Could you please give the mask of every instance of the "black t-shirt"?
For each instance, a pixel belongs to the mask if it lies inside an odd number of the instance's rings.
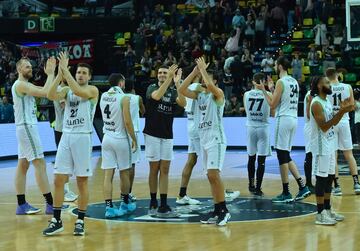
[[[173,119],[175,110],[177,94],[177,90],[172,86],[169,87],[162,98],[158,101],[154,100],[151,95],[155,90],[159,89],[159,84],[153,84],[148,87],[146,94],[147,101],[146,103],[145,126],[143,132],[144,133],[155,137],[167,139],[173,139],[173,133],[172,129],[173,123]]]

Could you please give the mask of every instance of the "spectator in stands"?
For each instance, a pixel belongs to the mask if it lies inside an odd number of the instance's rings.
[[[245,27],[245,31],[244,31],[246,39],[250,42],[250,47],[251,49],[254,45],[255,33],[255,22],[251,13],[250,13],[247,15],[247,19]]]
[[[185,68],[189,66],[190,66],[190,62],[183,51],[180,52],[180,57],[178,63],[179,68]]]
[[[14,121],[14,112],[13,105],[8,102],[8,100],[7,96],[3,96],[5,97],[2,97],[2,103],[0,106],[0,123],[13,123]]]
[[[227,1],[224,7],[223,5],[224,11],[223,13],[224,17],[224,27],[225,31],[229,31],[230,30],[232,25],[232,21],[233,17],[231,8],[229,3]]]
[[[225,89],[224,92],[226,100],[230,100],[230,98],[232,94],[233,90],[233,86],[234,82],[232,75],[230,71],[230,69],[226,69],[225,72],[223,80],[224,88]]]
[[[271,11],[270,14],[272,30],[278,34],[280,34],[282,31],[285,25],[286,21],[286,19],[284,11],[280,6],[278,3]]]
[[[323,69],[325,72],[328,67],[336,68],[336,63],[334,58],[333,55],[335,53],[335,49],[334,46],[330,46],[326,45],[323,48],[323,53],[324,57],[323,64]]]
[[[170,50],[167,54],[167,57],[165,59],[164,64],[168,66],[170,66],[174,64],[177,64],[177,60],[176,59],[173,55],[171,51]]]
[[[327,28],[325,23],[323,23],[320,19],[320,23],[315,26],[314,29],[316,33],[315,38],[315,44],[318,46],[323,46],[328,44],[328,41],[326,37],[327,32]]]
[[[293,72],[292,74],[293,78],[294,78],[299,82],[297,83],[301,83],[302,77],[302,68],[304,64],[304,60],[300,58],[300,54],[297,50],[294,54],[294,57],[291,63],[292,68]]]
[[[244,106],[243,108],[242,103],[239,102],[238,98],[235,94],[231,95],[231,96],[230,100],[226,100],[225,108],[224,111],[224,115],[227,116],[240,116],[244,111]]]
[[[266,40],[265,17],[263,12],[260,12],[255,21],[255,47],[256,49],[263,48],[265,44]],[[265,14],[266,16],[266,13]]]
[[[193,59],[195,59],[200,57],[204,54],[203,53],[198,43],[196,43],[193,50],[192,50],[191,54]]]
[[[126,65],[127,77],[132,78],[132,77],[134,73],[134,68],[136,60],[136,55],[134,50],[133,52],[132,46],[129,44],[128,43],[127,50],[125,53],[125,59]]]
[[[110,16],[112,15],[113,1],[114,0],[104,0],[104,15],[106,16]]]
[[[16,76],[14,72],[10,72],[6,80],[4,85],[5,91],[5,95],[9,97],[11,97],[11,89],[12,85],[15,81],[16,80]]]
[[[140,60],[142,55],[144,54],[146,47],[146,39],[145,37],[142,29],[138,28],[136,32],[132,36],[132,40],[134,47],[135,52],[137,60],[138,61]]]
[[[144,75],[150,77],[151,70],[153,65],[152,58],[150,58],[148,53],[149,52],[145,51],[142,57],[140,62],[141,66],[141,70]]]
[[[241,29],[244,28],[244,27],[246,23],[244,16],[242,15],[240,9],[236,9],[235,14],[232,20],[232,24],[234,29],[241,28]]]
[[[227,72],[225,71],[230,70],[230,66],[234,60],[235,53],[234,52],[230,52],[228,57],[225,60],[223,70],[224,68],[224,72]],[[224,56],[226,56],[225,54]]]
[[[225,48],[227,52],[238,52],[239,50],[239,42],[241,31],[240,27],[235,30],[232,30],[228,39],[226,43]]]
[[[97,4],[97,0],[85,0],[85,4],[88,8],[88,16],[96,16],[96,10]]]
[[[266,52],[265,54],[265,58],[262,60],[261,65],[263,71],[266,76],[271,76],[272,74],[274,63],[274,61],[271,56],[269,52]]]
[[[254,61],[254,55],[250,53],[250,51],[249,49],[245,49],[244,52],[243,56],[242,54],[241,60],[243,67],[243,74],[244,72],[243,78],[245,82],[249,82],[249,81],[252,77],[253,72],[252,72]]]

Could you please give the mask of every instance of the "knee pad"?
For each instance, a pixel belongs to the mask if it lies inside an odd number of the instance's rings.
[[[265,166],[266,156],[258,156],[257,161],[258,161],[258,165],[261,166]]]
[[[248,158],[248,162],[250,163],[254,163],[255,164],[256,159],[256,155],[250,156],[249,154]]]
[[[278,161],[279,161],[279,165],[287,164],[288,163],[292,161],[292,159],[290,157],[290,152],[283,150],[276,149]]]
[[[324,196],[326,186],[327,186],[328,177],[324,177],[316,176],[315,193],[317,197],[321,197]]]
[[[334,181],[335,177],[335,175],[328,175],[325,188],[325,193],[331,193],[332,187],[332,182]]]

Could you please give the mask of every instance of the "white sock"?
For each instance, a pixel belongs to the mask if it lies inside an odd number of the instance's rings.
[[[66,184],[65,182],[64,189],[65,194],[66,193],[70,191],[69,185],[68,181]]]

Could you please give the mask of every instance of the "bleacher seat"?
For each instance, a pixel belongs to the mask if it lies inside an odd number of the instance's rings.
[[[131,37],[131,33],[129,32],[125,32],[124,35],[124,39],[126,40],[130,40]]]
[[[315,35],[314,36],[314,31],[311,29],[307,29],[309,30],[303,30],[304,38],[309,39],[313,39]]]
[[[120,46],[125,46],[126,43],[125,38],[119,38],[116,40],[116,44]]]
[[[119,38],[123,38],[124,37],[123,33],[119,32],[114,34],[114,39],[117,40]]]
[[[301,31],[295,31],[293,34],[293,39],[302,39],[303,37],[303,32]]]
[[[178,10],[181,11],[185,10],[186,6],[185,4],[178,4],[177,7]]]
[[[0,95],[3,96],[5,95],[5,87],[1,87],[3,88],[0,88]]]
[[[356,57],[355,60],[355,64],[356,66],[360,66],[360,57]]]
[[[293,46],[291,44],[287,44],[282,47],[283,52],[287,54],[292,53],[293,49]]]
[[[328,20],[328,25],[333,25],[335,20],[334,17],[329,17]]]
[[[304,75],[309,75],[310,73],[310,67],[308,66],[303,66],[302,71]]]
[[[305,18],[303,21],[303,25],[306,26],[313,26],[313,19],[311,18]]]
[[[356,82],[357,78],[355,73],[346,73],[345,76],[345,82]]]
[[[173,32],[173,30],[165,30],[163,33],[163,34],[165,37],[169,37]]]

